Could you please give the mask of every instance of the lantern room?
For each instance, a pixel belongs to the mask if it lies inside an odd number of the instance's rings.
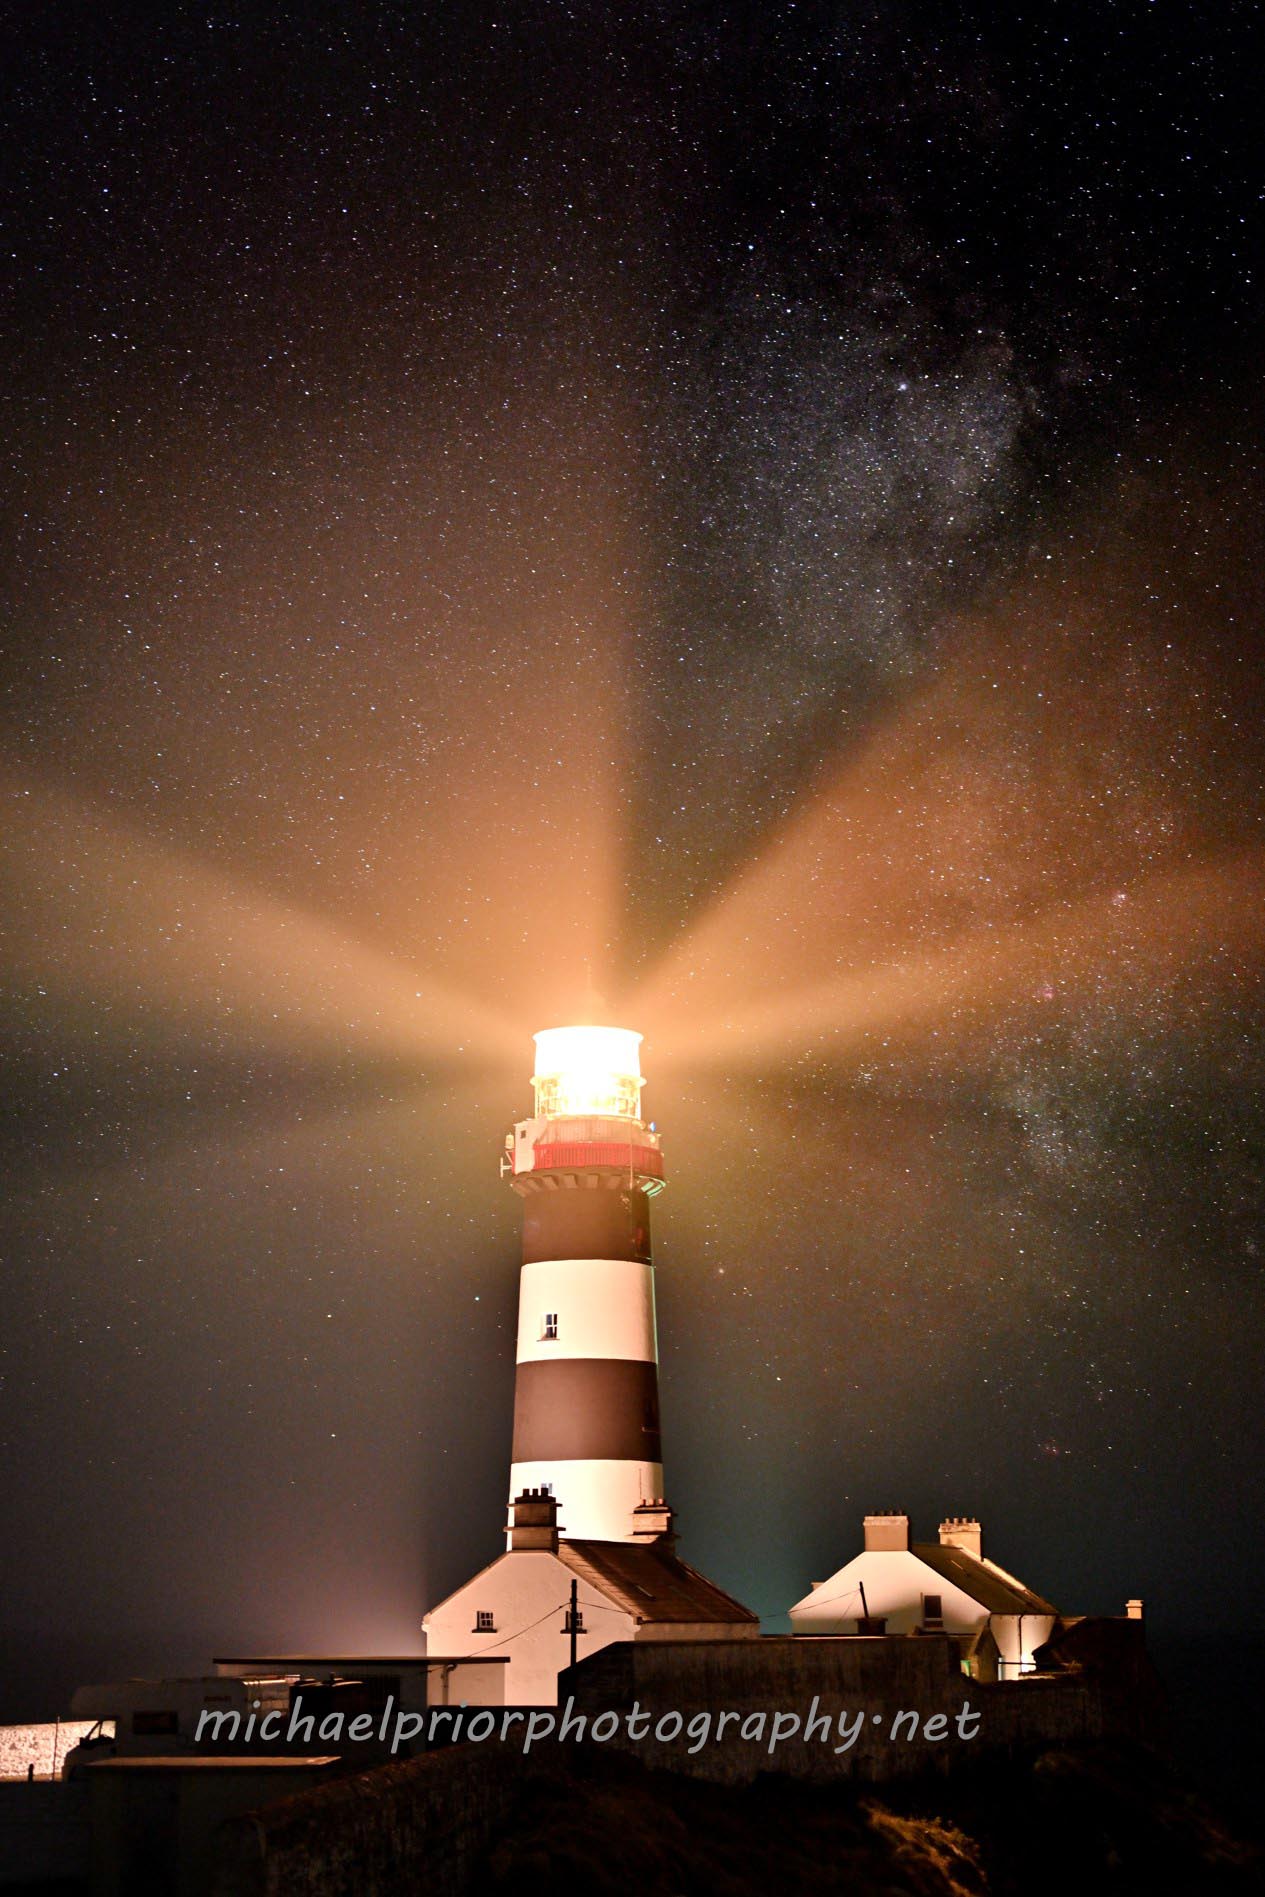
[[[543,1030],[535,1034],[536,1055],[533,1079],[536,1118],[612,1117],[635,1122],[640,1120],[641,1071],[639,1050],[641,1034],[620,1028],[579,1025]]]

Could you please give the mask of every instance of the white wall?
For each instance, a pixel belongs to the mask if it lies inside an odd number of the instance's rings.
[[[1018,1615],[993,1614],[990,1622],[1002,1664],[1000,1678],[1011,1679],[1032,1668],[1035,1651],[1047,1641],[1056,1623],[1054,1616],[1032,1614]]]
[[[998,1645],[1002,1679],[1012,1679],[1031,1667],[1034,1653],[1050,1636],[1056,1623],[1054,1615],[989,1614],[976,1600],[945,1580],[910,1551],[864,1551],[789,1609],[792,1631],[801,1634],[854,1634],[861,1609],[858,1584],[864,1583],[870,1616],[886,1618],[888,1633],[906,1634],[923,1623],[923,1596],[939,1594],[944,1630],[951,1633],[974,1632],[987,1621]]]
[[[423,1623],[428,1639],[428,1657],[476,1656],[484,1652],[509,1655],[510,1665],[494,1670],[505,1677],[500,1698],[491,1701],[469,1697],[469,1704],[554,1705],[557,1700],[557,1674],[570,1660],[570,1642],[563,1630],[573,1575],[554,1554],[543,1550],[507,1552],[426,1615]],[[617,1609],[583,1579],[579,1583],[579,1602],[586,1630],[577,1637],[577,1656],[582,1659],[613,1641],[633,1638],[635,1626],[632,1616]],[[492,1610],[496,1631],[483,1634],[474,1632],[478,1610]]]
[[[923,1597],[928,1594],[940,1596],[944,1629],[951,1632],[973,1632],[990,1618],[980,1604],[947,1581],[908,1550],[864,1551],[789,1609],[793,1632],[818,1634],[853,1633],[863,1611],[859,1592],[863,1581],[870,1617],[886,1617],[888,1633],[907,1633],[923,1623]]]

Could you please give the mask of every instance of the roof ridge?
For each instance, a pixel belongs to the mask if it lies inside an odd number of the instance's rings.
[[[911,1550],[928,1566],[943,1577],[952,1579],[956,1569],[958,1582],[969,1593],[972,1570],[992,1584],[1013,1594],[1022,1610],[1053,1614],[1059,1610],[1017,1578],[987,1559],[978,1557],[952,1543],[921,1543],[912,1545]]]

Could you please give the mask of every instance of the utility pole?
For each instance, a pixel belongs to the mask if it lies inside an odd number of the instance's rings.
[[[575,1667],[577,1660],[577,1643],[579,1616],[578,1597],[578,1581],[573,1578],[571,1582],[569,1623],[570,1643],[570,1666]]]

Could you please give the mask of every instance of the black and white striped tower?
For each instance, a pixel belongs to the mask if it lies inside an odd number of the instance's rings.
[[[560,1531],[568,1538],[631,1542],[646,1533],[651,1503],[662,1505],[663,1485],[657,1380],[657,1342],[650,1237],[650,1201],[665,1183],[657,1135],[641,1119],[640,1035],[624,1029],[581,1024],[536,1033],[535,1114],[507,1136],[504,1169],[523,1201],[523,1242],[510,1499],[545,1486],[557,1497]]]

